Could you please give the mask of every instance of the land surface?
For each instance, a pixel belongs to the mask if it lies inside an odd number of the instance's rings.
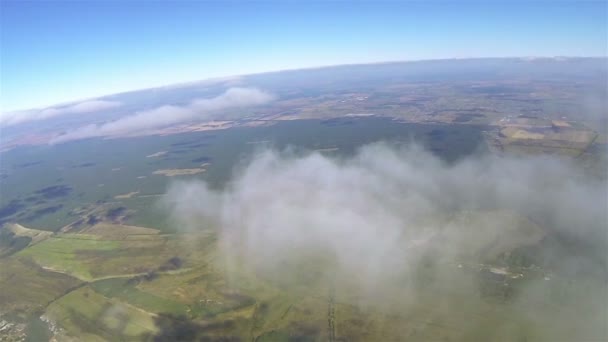
[[[83,124],[77,120],[12,128],[0,139],[0,340],[145,340],[289,341],[494,340],[605,340],[608,335],[597,331],[597,321],[586,316],[589,311],[598,313],[597,320],[608,317],[604,303],[593,294],[606,292],[606,276],[580,277],[557,272],[538,252],[547,244],[565,243],[545,225],[515,212],[498,210],[459,212],[429,219],[428,225],[468,221],[471,226],[510,227],[500,231],[488,230],[489,248],[421,263],[415,281],[399,279],[383,288],[383,294],[363,294],[354,274],[333,274],[329,254],[291,261],[280,279],[244,266],[245,260],[226,261],[220,251],[218,230],[213,222],[201,222],[201,230],[191,231],[179,226],[159,204],[172,180],[203,180],[213,188],[229,186],[235,169],[262,148],[288,149],[297,155],[315,152],[338,159],[354,155],[359,147],[380,141],[397,146],[416,142],[448,164],[476,154],[517,155],[554,155],[577,163],[589,177],[606,180],[606,76],[604,59],[563,61],[506,59],[461,61],[342,67],[247,76],[241,82],[276,93],[276,101],[258,108],[227,111],[210,121],[188,123],[154,130],[48,145],[49,141],[62,132]],[[179,103],[196,94],[214,94],[225,85],[167,89],[157,93]],[[144,91],[110,96],[138,105],[151,97]],[[544,285],[541,297],[517,290],[538,281]],[[567,243],[568,251],[585,258],[585,247]],[[123,115],[115,112],[97,120]]]

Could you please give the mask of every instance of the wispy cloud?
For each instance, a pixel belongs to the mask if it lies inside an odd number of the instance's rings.
[[[96,112],[116,108],[122,106],[122,103],[115,101],[91,100],[63,106],[58,106],[41,109],[35,109],[19,111],[4,112],[0,114],[0,125],[5,126],[9,126],[25,122],[41,120],[64,115]]]
[[[143,130],[159,128],[190,121],[209,118],[212,113],[225,109],[259,105],[269,102],[274,98],[271,94],[254,88],[241,88],[235,87],[229,89],[219,96],[212,98],[194,100],[185,106],[166,105],[149,110],[140,112],[114,121],[99,125],[88,125],[62,135],[54,139],[51,143],[57,143],[91,137],[119,135]]]

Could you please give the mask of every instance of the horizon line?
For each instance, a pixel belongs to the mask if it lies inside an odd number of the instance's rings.
[[[560,55],[548,56],[538,55],[536,56],[532,55],[530,56],[476,57],[457,57],[435,58],[422,59],[400,60],[391,60],[372,62],[361,62],[338,64],[333,64],[295,68],[290,68],[264,71],[241,74],[235,74],[173,83],[114,92],[110,93],[56,103],[43,106],[33,107],[4,111],[0,111],[0,115],[7,113],[21,112],[35,110],[40,110],[70,105],[88,101],[101,99],[107,97],[126,94],[135,92],[167,88],[174,88],[185,87],[199,83],[210,82],[214,83],[243,77],[293,71],[317,70],[326,68],[356,66],[371,65],[424,62],[458,60],[505,59],[604,59],[608,59],[608,55],[600,56],[568,56]]]

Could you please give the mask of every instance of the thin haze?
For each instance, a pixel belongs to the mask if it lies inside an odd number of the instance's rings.
[[[224,190],[213,190],[201,181],[174,182],[163,202],[182,228],[194,230],[213,227],[218,230],[227,271],[242,263],[270,279],[282,283],[295,278],[314,290],[318,280],[328,278],[350,296],[344,295],[338,299],[361,307],[383,305],[407,312],[425,290],[415,287],[425,272],[429,272],[426,288],[438,302],[426,304],[436,309],[446,304],[450,293],[461,291],[473,307],[479,305],[479,291],[472,275],[477,274],[479,265],[495,262],[498,255],[518,247],[538,245],[544,237],[558,238],[585,250],[584,254],[554,245],[538,247],[547,262],[544,271],[551,277],[577,277],[582,284],[594,278],[596,286],[562,290],[561,299],[548,296],[553,291],[547,279],[528,279],[525,287],[514,299],[514,308],[546,337],[561,338],[575,337],[606,338],[606,308],[599,298],[605,298],[607,273],[606,182],[589,180],[569,162],[551,158],[525,158],[476,156],[450,166],[419,147],[396,149],[381,144],[364,147],[355,157],[335,161],[318,153],[302,156],[268,150],[258,153]],[[565,318],[566,313],[551,312],[548,300],[572,301],[569,307],[575,312],[585,309],[576,317]],[[514,339],[519,335],[508,330],[506,339]],[[474,329],[481,323],[473,321],[468,329]],[[464,269],[456,268],[459,263],[465,265]]]
[[[195,99],[185,106],[166,105],[156,108],[136,113],[117,120],[101,124],[91,124],[66,133],[53,139],[50,143],[58,143],[85,138],[131,134],[195,120],[211,120],[213,114],[225,109],[259,105],[269,102],[273,99],[273,95],[254,88],[242,88],[234,87],[227,90],[222,94],[212,98]]]
[[[92,100],[72,104],[41,109],[33,109],[29,110],[8,112],[0,114],[0,126],[9,126],[21,123],[46,119],[65,115],[76,114],[83,114],[117,108],[123,105],[119,102],[115,101]]]
[[[7,1],[0,1],[0,56],[3,111],[39,108],[84,98],[93,98],[124,91],[224,76],[325,65],[401,60],[476,57],[540,56],[606,56],[607,32],[606,1],[378,1],[356,2],[332,1],[325,2],[265,1],[220,2],[208,1]]]

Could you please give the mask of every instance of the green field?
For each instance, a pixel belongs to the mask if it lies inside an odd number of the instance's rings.
[[[64,235],[52,237],[46,241],[21,252],[19,256],[26,257],[30,257],[37,263],[43,267],[55,271],[62,272],[83,280],[90,280],[92,277],[90,268],[87,264],[94,264],[94,260],[88,261],[84,259],[87,252],[92,252],[103,257],[104,251],[106,254],[111,253],[120,246],[118,242],[100,240],[95,237],[78,234],[77,236],[69,235]]]
[[[57,337],[79,336],[88,340],[151,339],[155,336],[173,336],[184,329],[198,338],[217,339],[235,338],[268,341],[300,339],[323,341],[337,337],[349,340],[509,340],[514,336],[534,340],[574,339],[583,336],[592,339],[597,337],[596,322],[579,320],[589,308],[606,316],[606,309],[592,295],[603,287],[600,281],[573,282],[554,274],[551,281],[543,281],[544,272],[532,269],[511,267],[509,272],[524,272],[522,280],[508,281],[513,290],[505,292],[501,284],[482,279],[471,255],[451,256],[421,264],[413,281],[395,273],[391,282],[383,285],[374,294],[358,286],[357,275],[332,272],[330,256],[290,260],[279,278],[243,267],[244,261],[233,260],[233,267],[225,268],[225,261],[214,253],[214,233],[181,233],[169,239],[170,250],[180,251],[180,262],[168,263],[156,233],[142,242],[156,258],[129,253],[125,242],[142,243],[132,238],[150,231],[137,227],[102,224],[80,234],[58,234],[0,260],[3,291],[0,297],[4,311],[25,320],[42,313],[56,324],[52,332]],[[537,229],[532,223],[501,213],[467,217],[469,221],[500,219],[522,228],[521,235],[511,234],[510,242],[490,233],[489,238],[498,239],[493,251],[486,251],[483,257],[489,260],[524,243],[524,236],[534,236]],[[137,273],[127,266],[146,259],[155,260],[145,271]],[[533,294],[534,288],[522,285],[544,282],[544,297]],[[511,291],[526,290],[511,299]],[[470,287],[471,282],[478,282],[480,287]],[[556,319],[561,322],[559,326],[551,325]]]
[[[62,328],[70,335],[76,335],[83,339],[90,340],[98,340],[131,339],[156,330],[154,320],[152,315],[124,303],[104,297],[88,287],[83,287],[66,295],[48,307],[46,314],[50,319],[61,322]]]
[[[251,153],[267,145],[282,151],[291,148],[296,155],[318,150],[339,160],[353,155],[359,146],[382,140],[393,146],[417,141],[448,165],[467,156],[487,152],[481,126],[402,123],[384,118],[326,120],[303,120],[277,123],[273,126],[115,140],[95,139],[56,146],[23,147],[2,154],[4,170],[9,176],[2,180],[1,219],[25,225],[19,229],[6,223],[0,233],[0,317],[33,327],[41,316],[53,323],[38,336],[52,335],[61,340],[174,340],[179,335],[188,340],[315,341],[461,341],[518,340],[522,341],[597,340],[607,335],[599,328],[608,311],[593,295],[607,289],[601,270],[577,279],[578,275],[551,273],[552,256],[538,255],[545,245],[561,243],[543,224],[509,211],[473,208],[428,218],[422,225],[447,227],[433,250],[413,261],[404,260],[405,269],[391,269],[385,284],[376,284],[373,279],[360,279],[370,271],[361,264],[347,272],[337,267],[336,255],[316,251],[291,254],[292,258],[278,259],[279,271],[255,268],[245,256],[228,258],[220,251],[220,236],[212,221],[199,221],[201,231],[189,231],[168,217],[168,211],[158,203],[173,179],[202,179],[216,190],[230,184],[234,170],[247,161]],[[152,174],[158,169],[195,168],[208,162],[205,173],[173,178]],[[572,247],[571,256],[586,257],[584,247]],[[457,236],[446,229],[454,226],[462,227]],[[591,164],[595,156],[585,156]],[[164,150],[168,153],[148,157]]]

